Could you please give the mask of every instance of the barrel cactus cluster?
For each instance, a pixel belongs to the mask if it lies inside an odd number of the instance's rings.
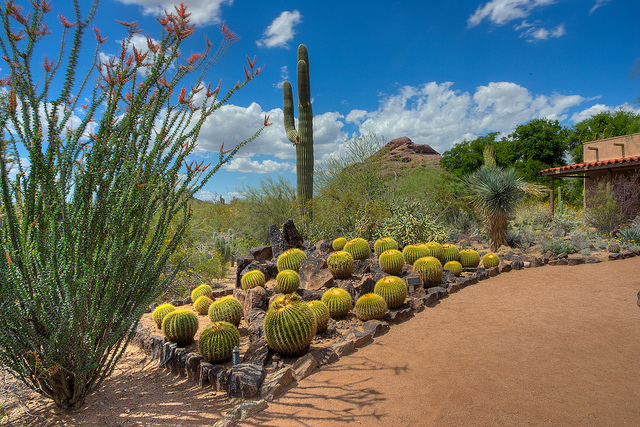
[[[198,339],[198,351],[205,359],[211,362],[216,363],[228,361],[232,356],[233,348],[240,345],[240,334],[236,326],[230,323],[222,321],[212,323],[203,330]]]
[[[459,261],[463,267],[469,267],[473,268],[477,267],[480,263],[480,257],[478,252],[472,249],[464,249],[459,252]]]
[[[496,267],[500,265],[500,259],[497,255],[492,253],[487,253],[489,254],[484,255],[482,259],[482,263],[484,268],[491,268]]]
[[[264,318],[264,332],[267,343],[270,348],[282,356],[289,357],[301,356],[307,352],[316,333],[317,324],[316,317],[313,310],[296,294],[288,294],[272,303]]]
[[[458,277],[462,274],[462,270],[463,268],[459,261],[452,260],[452,261],[447,261],[443,267],[445,269],[451,270],[450,271],[457,277]]]
[[[198,315],[192,309],[183,308],[171,311],[163,319],[161,327],[163,333],[168,341],[175,342],[180,347],[188,345],[194,341],[194,337],[197,332],[199,325]]]
[[[152,319],[157,325],[158,329],[160,329],[162,325],[162,322],[165,316],[176,309],[175,306],[169,303],[168,303],[157,306],[152,313]]]
[[[404,302],[407,296],[408,290],[403,280],[396,276],[388,276],[379,280],[374,287],[374,293],[382,297],[385,301],[389,309],[394,309],[400,307]]]
[[[278,271],[291,270],[298,271],[302,262],[306,259],[306,254],[301,250],[297,248],[286,249],[278,258],[277,261],[277,267]]]
[[[191,292],[191,298],[192,302],[197,300],[200,296],[206,296],[212,299],[213,291],[210,285],[206,284],[202,284],[197,287]]]
[[[334,252],[327,257],[327,265],[334,278],[340,279],[341,278],[346,278],[350,277],[353,272],[354,268],[354,260],[353,256],[349,253],[345,251],[338,251]]]
[[[402,271],[405,264],[405,260],[403,254],[398,250],[394,249],[390,249],[385,251],[380,254],[378,260],[380,268],[382,271],[388,274],[393,275],[399,274]]]
[[[195,300],[193,304],[194,305],[194,309],[198,314],[207,315],[210,306],[213,302],[213,300],[207,296],[203,295],[202,295]]]
[[[325,303],[319,300],[312,300],[307,303],[314,313],[316,321],[317,333],[324,332],[327,328],[330,317],[329,310]]]
[[[249,290],[259,286],[264,287],[266,283],[266,278],[264,274],[259,270],[252,270],[245,273],[241,278],[241,286],[243,290]]]
[[[429,249],[430,256],[434,257],[441,261],[443,260],[443,256],[444,252],[443,246],[436,242],[429,242],[424,245]]]
[[[356,301],[355,308],[355,313],[358,320],[365,321],[382,318],[387,310],[387,305],[384,298],[374,293],[370,293],[362,296]]]
[[[322,294],[321,300],[327,307],[329,309],[330,317],[334,318],[342,318],[348,314],[352,307],[352,299],[350,294],[346,290],[339,288],[331,288]]]
[[[389,237],[383,237],[375,241],[374,246],[374,252],[379,256],[384,252],[390,250],[398,250],[398,244],[393,238]]]
[[[429,256],[418,259],[414,264],[414,271],[418,273],[424,286],[426,287],[430,287],[439,285],[442,279],[443,273],[443,269],[442,265],[438,259],[432,256]]]
[[[280,293],[287,294],[294,292],[299,288],[300,284],[300,277],[298,273],[294,270],[284,270],[279,272],[276,278],[276,291]]]
[[[459,249],[455,246],[456,245],[446,243],[442,245],[443,251],[442,261],[446,262],[453,261],[458,261],[460,257]]]
[[[227,296],[211,303],[209,309],[208,316],[211,322],[224,321],[232,324],[236,326],[239,325],[243,315],[243,307],[239,300],[232,296]]]
[[[420,244],[411,244],[406,246],[405,246],[402,252],[406,264],[413,265],[417,260],[423,257],[430,256],[430,252],[428,248],[424,245]]]
[[[365,239],[361,238],[354,238],[346,243],[343,249],[343,251],[350,253],[353,256],[354,260],[363,260],[369,258],[371,251],[368,243]]]
[[[332,247],[334,251],[339,251],[343,250],[344,247],[347,242],[346,238],[342,237],[337,237],[339,238],[334,239],[332,243]]]

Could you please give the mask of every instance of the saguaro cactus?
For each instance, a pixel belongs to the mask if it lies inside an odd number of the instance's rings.
[[[309,66],[308,53],[305,44],[301,44],[298,48],[297,79],[298,89],[298,131],[295,127],[292,89],[289,81],[285,81],[283,85],[283,100],[284,124],[287,137],[296,147],[297,194],[310,217],[311,212],[307,202],[313,198],[313,169],[314,165],[313,142],[313,118],[310,94]]]

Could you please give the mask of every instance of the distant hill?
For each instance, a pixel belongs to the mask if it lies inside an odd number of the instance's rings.
[[[379,160],[381,156],[390,174],[395,169],[400,169],[405,170],[409,169],[431,167],[440,169],[440,163],[441,155],[427,144],[416,144],[406,136],[391,140],[376,153],[372,156],[372,160]]]

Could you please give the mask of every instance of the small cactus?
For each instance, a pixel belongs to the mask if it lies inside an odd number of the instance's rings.
[[[446,262],[451,261],[458,261],[459,259],[459,251],[457,247],[455,245],[451,244],[443,244],[442,246],[443,250],[443,254],[442,261]]]
[[[434,257],[429,256],[418,259],[414,264],[414,271],[419,273],[420,277],[425,288],[439,285],[442,279],[443,271],[442,265],[438,259]]]
[[[172,304],[167,303],[158,306],[153,310],[152,315],[152,319],[157,325],[158,329],[161,329],[162,322],[165,316],[176,309]]]
[[[405,301],[408,292],[407,287],[403,280],[395,276],[387,276],[377,282],[374,288],[374,293],[381,296],[385,301],[389,309],[394,309],[400,307]]]
[[[240,322],[243,315],[243,308],[241,303],[234,296],[226,296],[212,303],[209,308],[208,315],[211,322],[224,321],[231,323],[237,326]]]
[[[477,251],[470,249],[464,249],[459,252],[460,257],[459,261],[463,267],[472,267],[474,268],[478,266],[480,262],[480,257]]]
[[[297,248],[293,248],[286,250],[278,257],[277,261],[277,265],[278,271],[289,270],[293,270],[297,272],[301,264],[306,258],[306,254],[301,250]]]
[[[482,263],[484,267],[485,268],[489,268],[496,267],[500,265],[500,259],[496,254],[490,253],[485,255],[482,259]]]
[[[311,308],[314,313],[316,319],[316,323],[317,329],[316,333],[324,332],[327,328],[330,317],[329,309],[324,302],[318,300],[308,301],[307,305]]]
[[[334,288],[336,287],[326,290],[320,300],[328,307],[331,318],[340,318],[346,316],[352,308],[352,300],[350,294],[345,290],[341,288]]]
[[[180,347],[188,345],[192,343],[199,326],[199,323],[197,315],[193,310],[184,308],[172,311],[164,317],[161,328],[168,341],[176,342]]]
[[[434,241],[433,242],[429,242],[424,245],[429,249],[430,255],[431,256],[436,258],[441,261],[443,260],[443,256],[444,252],[443,246],[438,243]]]
[[[405,262],[404,258],[401,252],[397,250],[392,249],[382,252],[379,256],[379,264],[382,271],[388,274],[394,275],[399,274],[402,270],[404,266]]]
[[[328,268],[331,272],[334,278],[346,278],[350,277],[353,272],[354,268],[354,260],[351,254],[347,252],[343,251],[338,251],[331,254],[327,257],[327,264]]]
[[[353,256],[354,260],[363,260],[369,258],[370,254],[370,248],[368,242],[362,238],[354,238],[346,243],[343,249],[343,251],[350,253]]]
[[[347,242],[346,238],[342,237],[337,237],[339,238],[334,239],[332,243],[332,247],[334,251],[339,251],[343,250],[344,246]]]
[[[212,287],[207,284],[202,284],[197,287],[191,292],[191,298],[192,302],[196,301],[200,296],[206,296],[212,299],[213,293]]]
[[[198,352],[207,360],[214,363],[223,362],[229,360],[232,356],[233,348],[240,345],[240,335],[236,326],[227,322],[222,321],[212,323],[203,330],[198,339]]]
[[[370,293],[362,296],[358,299],[355,305],[355,309],[356,317],[361,321],[367,321],[373,319],[379,319],[383,317],[387,310],[387,304],[384,298],[374,293]]]
[[[198,297],[193,304],[194,304],[194,308],[197,313],[204,315],[208,314],[208,311],[210,306],[213,302],[213,300],[207,296],[203,295],[199,297]]]
[[[264,332],[267,343],[270,348],[283,356],[300,356],[306,353],[316,333],[316,318],[312,309],[295,294],[290,294],[274,301],[267,312],[264,319]]]
[[[278,293],[288,294],[294,292],[299,288],[300,282],[300,276],[296,271],[292,270],[284,270],[279,272],[276,278],[276,289]]]
[[[422,257],[429,256],[430,252],[424,245],[418,244],[406,245],[402,252],[406,264],[414,265],[415,261]]]
[[[462,268],[463,268],[459,261],[447,261],[443,268],[446,269],[450,270],[456,277],[460,276],[462,272]]]
[[[393,249],[398,250],[398,244],[393,238],[389,237],[384,237],[377,240],[374,244],[374,252],[379,256],[384,252]]]
[[[259,286],[264,287],[265,283],[266,283],[266,279],[265,275],[261,271],[256,269],[257,270],[252,270],[245,273],[241,278],[241,286],[243,290],[249,290]]]
[[[607,246],[607,251],[613,253],[619,253],[621,249],[620,245],[614,241]]]

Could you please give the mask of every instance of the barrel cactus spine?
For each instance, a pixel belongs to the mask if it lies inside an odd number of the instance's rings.
[[[343,249],[343,251],[350,253],[353,256],[354,260],[363,260],[369,258],[371,251],[368,243],[365,239],[361,238],[354,238],[346,243]]]
[[[429,256],[418,259],[414,264],[414,271],[419,274],[425,288],[431,287],[439,285],[442,279],[443,273],[442,265],[438,259],[434,257]]]
[[[480,257],[477,251],[470,249],[462,249],[459,254],[460,256],[459,261],[463,267],[469,267],[474,268],[478,266],[480,262]]]
[[[265,275],[258,269],[249,271],[242,275],[241,280],[241,286],[243,290],[249,290],[259,286],[263,287],[266,283],[266,279]]]
[[[443,268],[446,269],[450,270],[456,277],[460,276],[462,272],[462,268],[463,268],[459,261],[452,260],[454,261],[450,261],[446,262]]]
[[[164,317],[161,328],[168,341],[176,342],[179,347],[188,345],[192,343],[199,326],[198,316],[193,310],[185,308],[172,311]]]
[[[296,271],[292,270],[284,270],[279,272],[276,278],[276,289],[278,293],[288,294],[294,292],[299,288],[300,282],[300,276]]]
[[[306,258],[306,254],[301,250],[297,248],[291,248],[286,250],[278,257],[277,261],[277,265],[278,271],[289,270],[293,270],[297,272],[301,264]]]
[[[194,302],[199,297],[204,295],[210,298],[212,298],[213,294],[213,291],[210,285],[206,284],[202,284],[197,287],[191,292],[191,301]]]
[[[374,319],[379,319],[383,317],[387,310],[387,304],[384,298],[374,293],[370,293],[362,296],[358,299],[355,305],[355,309],[356,317],[361,321],[366,321]]]
[[[350,277],[353,272],[354,268],[354,261],[353,257],[350,253],[343,251],[338,251],[330,254],[327,258],[327,264],[328,268],[331,272],[334,278],[346,278]]]
[[[334,251],[339,251],[343,250],[344,246],[347,242],[346,238],[342,237],[337,237],[339,238],[334,239],[332,243],[332,247]]]
[[[195,300],[193,304],[194,305],[194,309],[198,314],[207,315],[210,306],[213,302],[213,300],[207,296],[203,295],[202,295]]]
[[[330,317],[330,313],[328,308],[325,303],[319,300],[308,301],[307,305],[311,308],[314,313],[316,320],[316,324],[317,328],[316,333],[320,333],[324,332],[327,328]]]
[[[401,252],[395,249],[391,249],[383,252],[379,256],[379,260],[378,260],[381,270],[386,273],[392,275],[399,274],[402,270],[405,264],[405,260]]]
[[[492,253],[487,253],[489,254],[484,255],[482,259],[482,263],[484,268],[491,268],[496,267],[500,265],[500,259],[496,254]]]
[[[425,246],[429,249],[430,255],[431,256],[436,258],[441,261],[443,260],[444,249],[443,248],[438,242],[433,241],[425,244]]]
[[[415,261],[422,257],[429,256],[429,250],[424,245],[418,244],[412,244],[405,246],[402,252],[406,264],[414,265]]]
[[[204,358],[210,362],[215,363],[223,362],[231,359],[234,347],[240,346],[240,335],[236,326],[227,322],[221,321],[212,323],[203,330],[198,339],[198,351]]]
[[[377,282],[374,288],[374,293],[381,296],[385,301],[389,309],[394,309],[400,307],[404,302],[408,293],[407,287],[403,280],[396,276],[387,276]]]
[[[374,246],[374,252],[379,256],[384,252],[393,249],[398,250],[398,244],[393,238],[389,237],[383,237],[375,241]]]
[[[165,316],[176,309],[171,303],[167,303],[158,306],[153,310],[152,315],[152,319],[157,325],[158,329],[161,329],[162,322]]]
[[[308,204],[313,198],[313,180],[314,158],[313,135],[313,116],[310,92],[309,65],[308,51],[304,44],[300,44],[298,48],[297,76],[298,96],[298,131],[295,127],[293,95],[290,81],[283,82],[283,102],[284,124],[286,135],[289,141],[295,145],[296,152],[297,194],[303,205],[303,209],[311,213]]]
[[[616,242],[611,242],[613,243],[609,243],[607,247],[607,251],[613,253],[619,253],[621,249],[620,244]]]
[[[212,303],[209,308],[208,316],[211,322],[224,321],[234,324],[235,326],[239,325],[243,315],[243,308],[239,300],[232,296],[226,296]]]
[[[346,316],[352,308],[352,302],[351,295],[345,290],[341,288],[330,288],[322,295],[321,301],[328,307],[331,318],[340,318]]]
[[[451,261],[458,261],[459,259],[459,251],[457,247],[455,245],[451,244],[444,244],[442,245],[443,249],[443,254],[442,261],[446,262]]]
[[[289,294],[273,302],[266,314],[264,320],[264,332],[267,343],[270,348],[283,356],[291,357],[300,356],[306,353],[316,333],[316,318],[312,309],[303,301],[298,297],[289,298]]]

